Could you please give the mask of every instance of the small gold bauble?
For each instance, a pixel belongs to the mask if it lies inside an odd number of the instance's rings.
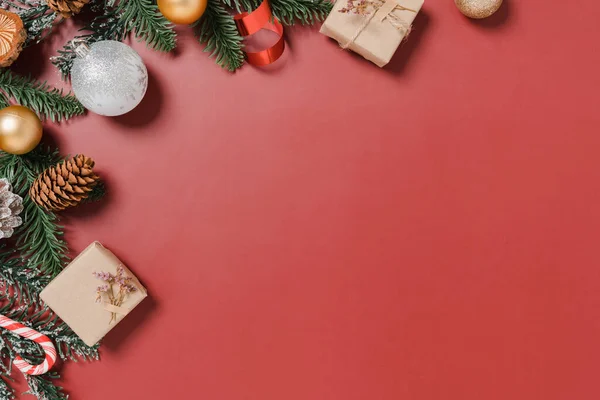
[[[176,24],[184,24],[188,25],[193,23],[199,19],[203,14],[207,5],[207,0],[158,0],[158,8],[165,18]]]
[[[500,7],[502,3],[502,0],[455,0],[455,4],[462,14],[470,18],[479,19],[487,18],[496,12]]]
[[[27,153],[34,149],[39,143],[42,137],[43,126],[39,118],[31,109],[22,106],[14,105],[0,110],[0,149],[8,153],[20,155]]]

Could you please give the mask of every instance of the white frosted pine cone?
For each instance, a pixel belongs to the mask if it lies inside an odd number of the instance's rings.
[[[23,211],[22,198],[12,192],[12,186],[5,177],[0,180],[0,239],[11,237],[14,231],[14,229],[22,224],[22,220],[18,215]]]

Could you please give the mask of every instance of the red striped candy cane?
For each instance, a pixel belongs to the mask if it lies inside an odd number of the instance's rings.
[[[27,327],[0,314],[0,327],[4,328],[22,337],[33,341],[41,346],[45,353],[45,359],[43,363],[35,366],[28,363],[19,356],[15,357],[14,365],[25,374],[34,375],[40,375],[49,371],[55,363],[57,356],[56,350],[50,339],[46,336],[41,334],[33,329]]]

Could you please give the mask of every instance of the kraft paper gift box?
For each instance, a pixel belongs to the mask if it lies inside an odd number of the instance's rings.
[[[352,11],[346,12],[339,12],[349,8],[349,0],[338,0],[335,4],[332,11],[322,25],[320,32],[336,40],[342,48],[352,50],[380,67],[385,66],[390,60],[403,40],[410,31],[410,28],[425,0],[364,0],[368,6],[365,14],[357,14]],[[360,0],[355,0],[353,4],[358,4]]]
[[[93,346],[113,328],[147,296],[147,291],[126,266],[111,252],[105,248],[98,242],[94,242],[80,254],[41,292],[40,297],[88,346]],[[93,274],[103,272],[115,275],[121,265],[125,276],[132,278],[129,283],[136,289],[128,294],[119,308],[111,305],[105,294],[98,299],[97,288],[106,283]],[[113,293],[118,293],[118,285],[114,285]]]

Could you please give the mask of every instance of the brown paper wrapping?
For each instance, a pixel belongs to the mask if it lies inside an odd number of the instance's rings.
[[[390,60],[404,38],[406,31],[397,29],[386,18],[382,21],[374,17],[353,42],[349,43],[347,48],[359,54],[380,67],[385,66]],[[338,11],[346,6],[348,0],[338,0],[335,4],[333,9],[321,27],[320,32],[334,39],[342,45],[346,45],[356,33],[367,16],[350,13],[342,13]],[[407,27],[411,25],[423,4],[425,0],[396,0],[398,5],[418,12],[397,9],[391,12],[399,17]]]
[[[137,279],[117,257],[98,242],[94,242],[81,253],[41,292],[40,297],[88,346],[93,346],[124,318],[126,314],[116,313],[116,321],[110,322],[112,314],[105,309],[105,304],[96,302],[96,290],[103,282],[94,276],[93,272],[108,272],[112,274],[116,274],[118,266],[123,265],[128,276],[133,277],[132,282],[138,290],[129,294],[121,307],[126,313],[134,308],[147,296],[147,292]]]

